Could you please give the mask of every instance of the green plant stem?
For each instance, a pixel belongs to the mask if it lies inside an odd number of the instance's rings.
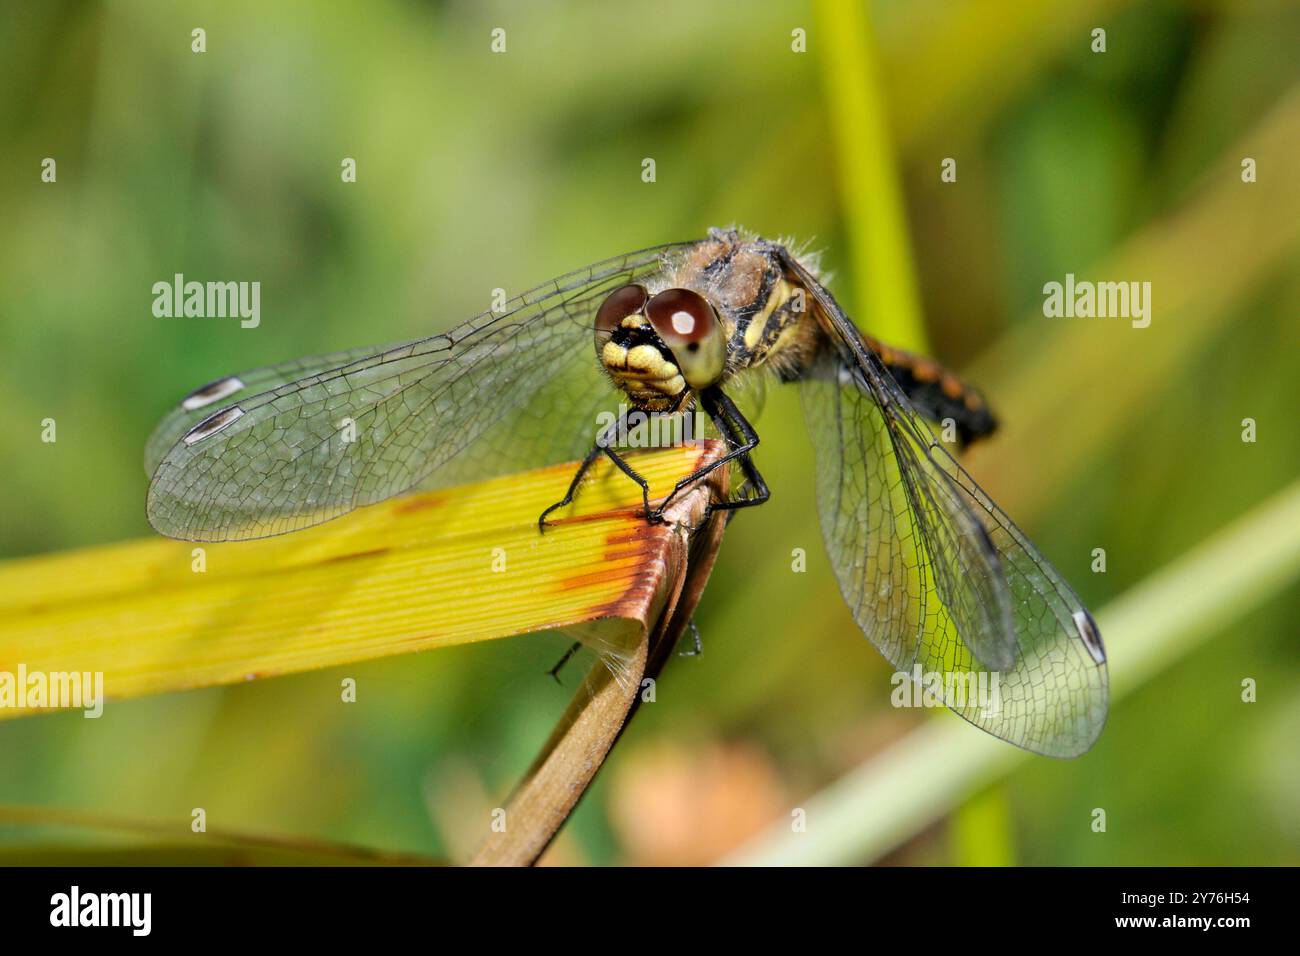
[[[902,191],[879,74],[875,40],[868,9],[856,0],[819,0],[814,6],[816,29],[809,46],[820,58],[835,151],[836,176],[843,203],[850,250],[850,275],[861,314],[880,338],[904,348],[927,352]]]

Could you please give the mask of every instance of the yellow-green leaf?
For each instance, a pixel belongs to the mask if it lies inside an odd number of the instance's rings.
[[[635,645],[663,603],[667,572],[663,560],[675,528],[643,520],[639,487],[602,458],[585,482],[575,504],[551,517],[557,524],[543,535],[536,524],[541,511],[563,495],[577,464],[565,464],[466,486],[395,499],[304,532],[259,541],[202,545],[158,538],[0,564],[0,676],[34,674],[102,672],[104,694],[110,700],[295,672],[372,658],[543,630],[564,629],[590,645],[614,652]],[[636,453],[632,460],[659,497],[716,451],[715,443]],[[9,700],[0,717],[33,712]]]

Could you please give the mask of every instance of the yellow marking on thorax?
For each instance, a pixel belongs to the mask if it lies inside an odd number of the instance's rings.
[[[806,311],[796,311],[797,302],[792,302],[798,291],[797,286],[782,279],[775,283],[763,308],[753,316],[745,331],[743,344],[746,355],[743,365],[748,366],[760,364],[773,354],[790,344],[793,340],[802,338],[799,330],[808,325]]]
[[[781,280],[775,283],[763,308],[752,317],[745,332],[744,343],[748,350],[757,350],[761,342],[774,340],[779,332],[778,328],[769,330],[769,326],[777,312],[790,298],[793,290],[789,284]]]

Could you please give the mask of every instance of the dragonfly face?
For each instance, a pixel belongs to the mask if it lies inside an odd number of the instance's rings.
[[[620,403],[637,411],[676,414],[694,406],[708,415],[729,449],[719,462],[681,482],[674,496],[720,465],[735,465],[745,478],[736,496],[714,507],[740,508],[766,501],[769,491],[753,460],[759,437],[728,395],[734,382],[767,373],[799,385],[817,460],[817,496],[823,535],[843,595],[860,629],[900,672],[991,678],[999,689],[996,702],[944,696],[947,706],[980,728],[1027,749],[1060,757],[1090,748],[1106,718],[1108,687],[1105,652],[1095,623],[1070,586],[965,471],[930,425],[952,426],[956,447],[989,434],[997,425],[979,393],[931,360],[885,346],[859,331],[807,263],[782,245],[734,230],[714,230],[703,240],[657,247],[599,262],[519,295],[502,313],[483,313],[447,333],[387,348],[366,348],[285,363],[216,380],[190,394],[159,424],[146,447],[149,521],[163,534],[195,540],[242,539],[294,531],[412,489],[447,485],[578,458],[585,462],[556,508],[573,500],[585,469],[603,453],[637,476],[617,448],[617,425],[596,435],[587,427]],[[653,506],[641,481],[648,520],[662,514],[666,501]]]
[[[644,286],[630,283],[611,293],[597,312],[595,338],[597,357],[614,382],[624,390],[637,408],[653,413],[676,410],[687,396],[688,389],[712,386],[721,378],[726,354],[720,323],[711,305],[701,295],[685,289],[669,289],[651,297]]]

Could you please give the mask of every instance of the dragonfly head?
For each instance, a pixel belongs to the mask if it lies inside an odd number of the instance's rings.
[[[726,333],[714,307],[698,292],[680,288],[667,289],[651,296],[641,284],[629,284],[615,290],[605,299],[596,316],[595,347],[602,365],[639,408],[655,412],[677,408],[686,391],[704,389],[721,380],[726,364]]]

